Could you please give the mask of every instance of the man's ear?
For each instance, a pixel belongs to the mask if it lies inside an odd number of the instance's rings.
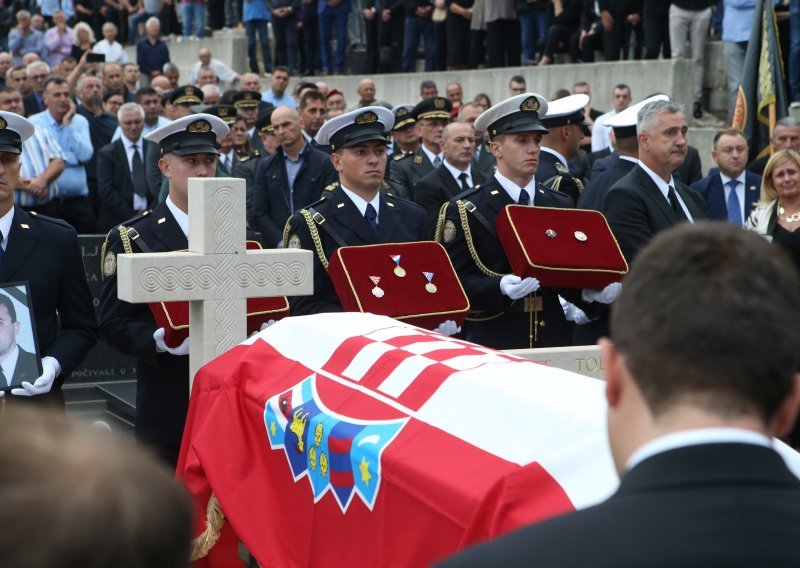
[[[330,156],[331,162],[334,168],[338,173],[342,170],[341,163],[341,157],[337,152],[333,152]]]
[[[774,435],[779,436],[783,436],[789,433],[795,424],[800,406],[800,373],[796,373],[793,377],[792,388],[788,395],[783,400],[774,416],[772,428]]]
[[[622,356],[614,344],[610,339],[604,337],[597,342],[600,349],[600,354],[603,365],[605,381],[606,381],[606,397],[609,408],[615,408],[619,403],[621,399],[624,385],[623,378],[623,365]]]
[[[159,168],[164,176],[169,179],[171,175],[169,162],[163,157],[159,159],[158,164]]]

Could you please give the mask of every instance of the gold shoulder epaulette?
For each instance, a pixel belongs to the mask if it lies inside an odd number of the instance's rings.
[[[324,188],[324,191],[332,191],[337,187],[339,186],[339,182],[337,181],[338,182],[334,182],[328,185]]]

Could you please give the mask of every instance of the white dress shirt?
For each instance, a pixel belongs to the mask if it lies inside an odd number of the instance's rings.
[[[671,207],[668,196],[669,187],[677,188],[676,187],[674,179],[671,175],[669,182],[665,182],[661,177],[649,168],[641,161],[639,161],[639,166],[644,170],[657,186],[669,206]],[[675,188],[675,194],[677,199],[687,218],[691,222],[695,221],[689,211],[680,194],[679,194]]]

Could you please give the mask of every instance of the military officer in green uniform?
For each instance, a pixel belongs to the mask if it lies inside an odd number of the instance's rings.
[[[406,154],[403,158],[391,160],[389,171],[389,177],[403,192],[402,196],[409,199],[413,199],[414,184],[421,178],[435,170],[442,164],[443,156],[439,144],[444,128],[450,121],[452,103],[444,97],[432,97],[422,101],[415,106],[412,112],[415,118],[418,136],[421,140],[421,145],[411,154]]]

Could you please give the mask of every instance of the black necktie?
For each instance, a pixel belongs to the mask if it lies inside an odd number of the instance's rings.
[[[528,191],[523,188],[521,188],[519,197],[518,202],[518,204],[523,205],[530,205],[530,197]]]
[[[10,386],[8,382],[7,378],[1,366],[0,369],[0,383],[3,387],[8,386]]]
[[[467,172],[462,172],[458,177],[461,182],[461,187],[462,191],[467,191],[470,189],[470,185],[467,181],[468,177],[466,173]]]
[[[673,210],[676,214],[679,220],[688,220],[681,205],[677,198],[676,192],[672,186],[669,186],[668,193],[668,199],[671,206]]]
[[[137,196],[147,197],[147,185],[143,163],[141,155],[138,149],[138,144],[133,144],[134,154],[132,161],[132,178],[134,191]]]
[[[366,208],[364,216],[367,222],[375,235],[376,237],[378,234],[377,213],[375,209],[372,204],[368,204]]]
[[[4,236],[1,230],[0,233],[0,263],[1,265],[5,254],[5,250],[3,249],[2,244],[4,240]]]

